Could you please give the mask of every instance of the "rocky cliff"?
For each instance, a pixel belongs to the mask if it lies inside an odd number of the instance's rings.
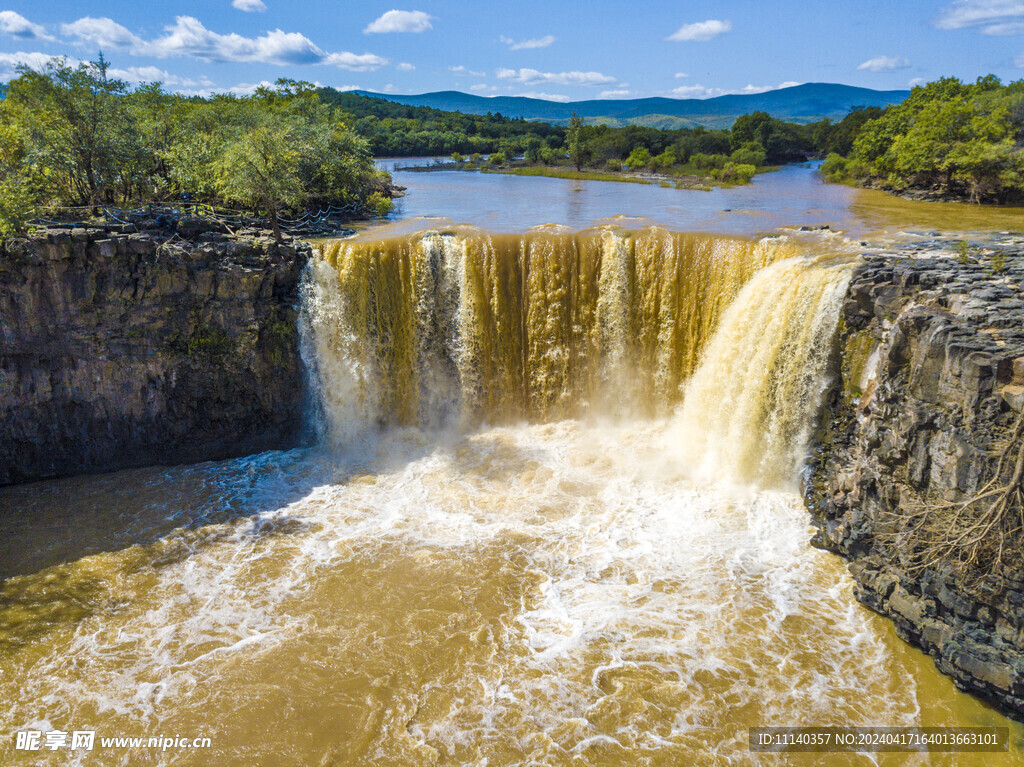
[[[806,496],[819,530],[816,543],[849,558],[859,601],[893,620],[899,636],[931,653],[939,669],[953,677],[958,686],[991,702],[1015,718],[1024,719],[1024,513],[1021,503],[1020,476],[1024,454],[1021,413],[1024,397],[1024,259],[1017,256],[1024,242],[1007,237],[982,249],[941,254],[926,250],[867,258],[855,272],[843,311],[836,356],[837,379],[807,478]]]
[[[300,429],[304,385],[298,349],[296,310],[298,285],[310,246],[294,242],[277,245],[270,238],[192,231],[186,238],[157,230],[138,232],[129,226],[98,229],[55,229],[3,243],[0,254],[0,484],[152,464],[218,459],[293,444]]]

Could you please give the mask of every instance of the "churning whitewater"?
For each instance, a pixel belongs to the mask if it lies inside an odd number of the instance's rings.
[[[794,486],[829,370],[829,354],[851,264],[806,254],[783,237],[754,242],[654,230],[574,233],[549,230],[511,237],[453,230],[384,241],[328,243],[309,271],[303,297],[303,343],[323,446],[218,463],[54,482],[34,494],[13,488],[4,498],[30,517],[69,492],[85,504],[119,509],[105,524],[127,528],[135,544],[5,581],[0,601],[0,728],[95,729],[101,734],[210,736],[211,749],[151,755],[154,762],[188,765],[648,765],[773,763],[747,751],[747,727],[767,725],[886,725],[983,723],[990,714],[897,640],[886,623],[855,603],[842,564],[807,545],[811,530]],[[106,753],[108,764],[139,764],[137,752]],[[38,753],[38,763],[66,765],[66,754]],[[865,764],[864,755],[836,756],[831,763]]]

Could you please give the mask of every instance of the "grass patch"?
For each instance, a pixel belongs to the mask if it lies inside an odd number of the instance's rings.
[[[574,180],[583,180],[606,181],[647,184],[651,184],[651,179],[609,172],[591,171],[579,171],[554,167],[540,166],[516,168],[482,169],[486,173],[498,173],[523,176],[534,176],[560,178]]]

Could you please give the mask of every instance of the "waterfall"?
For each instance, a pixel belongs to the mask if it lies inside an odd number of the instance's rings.
[[[702,350],[739,290],[758,270],[799,252],[785,237],[753,241],[651,228],[642,231],[598,230],[578,233],[544,230],[515,235],[496,235],[479,232],[424,233],[369,242],[335,241],[320,247],[304,287],[304,347],[324,413],[324,437],[341,444],[367,429],[398,425],[437,427],[524,420],[546,421],[589,414],[665,415],[680,403],[683,383],[695,372]]]
[[[792,484],[803,461],[813,420],[827,386],[832,342],[851,273],[851,265],[822,257],[790,259],[770,266],[751,279],[724,314],[719,329],[706,349],[703,361],[687,385],[678,423],[678,444],[697,477],[706,481],[752,482],[764,486]]]

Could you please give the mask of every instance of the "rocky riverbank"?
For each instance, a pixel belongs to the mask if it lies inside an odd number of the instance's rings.
[[[836,355],[837,379],[807,478],[806,497],[819,530],[815,542],[849,559],[859,601],[893,620],[899,636],[927,651],[960,688],[986,699],[1016,719],[1024,720],[1024,516],[1019,494],[998,492],[1013,483],[1023,455],[1020,428],[1024,389],[1024,240],[1004,237],[970,249],[953,242],[927,241],[892,254],[867,256],[854,273],[843,312]],[[1001,510],[992,505],[1007,495]]]
[[[47,230],[2,243],[0,255],[0,484],[146,465],[220,459],[294,444],[301,428],[304,386],[298,347],[296,312],[300,274],[311,252],[307,244],[289,240],[280,244],[258,233],[227,234],[189,225],[173,233],[159,228],[137,231],[135,226]]]

